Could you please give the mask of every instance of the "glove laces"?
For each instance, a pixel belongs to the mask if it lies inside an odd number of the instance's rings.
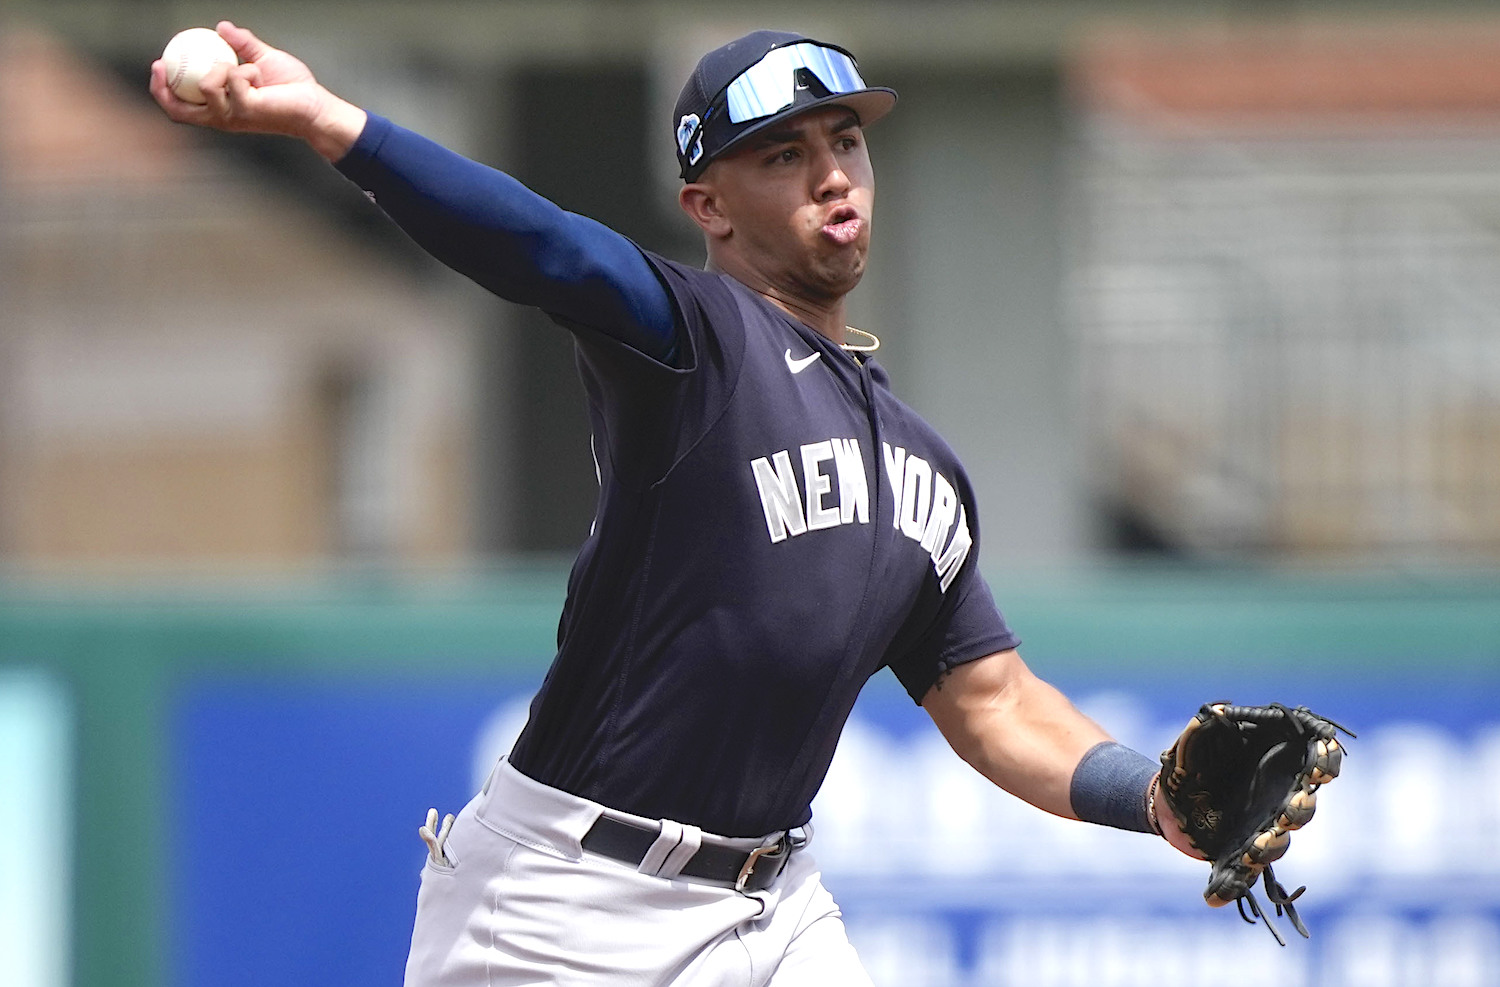
[[[1302,938],[1310,938],[1308,931],[1298,915],[1293,902],[1307,889],[1304,885],[1289,895],[1275,877],[1272,868],[1268,863],[1263,872],[1263,890],[1278,916],[1286,915]],[[1256,920],[1260,918],[1281,947],[1287,943],[1261,908],[1253,892],[1247,889],[1244,895],[1235,902],[1242,918],[1249,924],[1256,924]],[[1250,913],[1246,915],[1245,904],[1248,900]]]

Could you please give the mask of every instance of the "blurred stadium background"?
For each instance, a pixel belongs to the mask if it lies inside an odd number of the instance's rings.
[[[755,26],[787,27],[846,44],[903,102],[870,136],[880,182],[879,235],[855,323],[880,333],[899,392],[943,430],[971,468],[984,509],[984,566],[1033,663],[1128,743],[1156,751],[1203,699],[1305,702],[1361,732],[1345,770],[1287,860],[1315,937],[1278,951],[1266,933],[1201,906],[1202,869],[1138,838],[1049,819],[983,787],[883,674],[861,702],[817,808],[819,856],[880,985],[1136,985],[1223,969],[1292,986],[1495,987],[1500,979],[1500,473],[1500,7],[1489,3],[831,2],[816,5],[636,2],[289,3],[14,0],[0,10],[0,985],[399,984],[422,850],[414,830],[430,803],[455,811],[512,736],[550,655],[568,556],[587,531],[595,494],[580,394],[564,334],[426,261],[338,174],[290,142],[192,132],[165,122],[145,95],[146,67],[174,30],[230,17],[304,58],[332,89],[482,160],[672,256],[701,259],[694,232],[676,215],[668,107],[699,52]]]

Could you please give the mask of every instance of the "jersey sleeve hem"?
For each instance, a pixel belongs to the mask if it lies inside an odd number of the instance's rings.
[[[736,303],[721,276],[674,262],[636,246],[671,305],[677,358],[670,362],[632,347],[604,332],[550,312],[549,317],[573,332],[596,433],[604,441],[597,451],[610,462],[612,478],[628,488],[641,489],[657,484],[674,470],[713,429],[727,411],[737,386],[743,357],[743,333],[737,333],[710,314]]]
[[[892,669],[914,702],[920,706],[927,693],[942,676],[957,667],[995,654],[1017,649],[1021,643],[1020,638],[1012,633],[1006,633],[978,640],[924,668],[921,672],[908,673]]]
[[[670,350],[660,357],[650,353],[610,332],[608,328],[587,324],[559,313],[549,311],[545,313],[553,322],[571,333],[584,345],[604,347],[612,351],[628,355],[626,359],[646,370],[658,370],[670,375],[682,376],[693,373],[697,369],[698,349],[692,334],[686,329],[686,319],[679,300],[658,268],[658,262],[652,253],[630,241],[643,258],[666,298],[670,307],[673,324],[673,341]]]

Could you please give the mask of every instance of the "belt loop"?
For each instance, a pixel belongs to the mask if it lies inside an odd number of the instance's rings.
[[[667,856],[656,876],[667,878],[676,878],[682,869],[700,848],[702,844],[702,829],[690,824],[682,824],[682,831],[679,844]]]
[[[665,818],[661,823],[661,828],[657,837],[645,854],[637,868],[639,872],[650,875],[658,875],[670,854],[680,843],[683,833],[683,824]]]
[[[500,763],[505,759],[502,757],[492,766],[491,770],[487,775],[481,790],[481,794],[488,795],[496,774],[500,767]]]

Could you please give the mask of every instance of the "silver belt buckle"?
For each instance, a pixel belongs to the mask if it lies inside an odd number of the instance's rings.
[[[757,847],[750,851],[745,862],[741,868],[733,889],[738,892],[743,892],[750,876],[757,862],[761,857],[782,852],[788,849],[788,840],[784,834],[776,843],[766,846]]]

